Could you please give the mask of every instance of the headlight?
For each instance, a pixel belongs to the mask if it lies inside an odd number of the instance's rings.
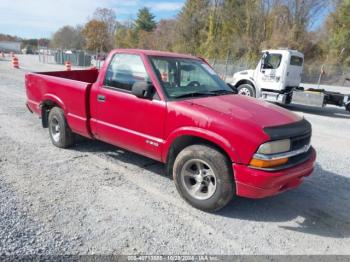
[[[286,157],[276,157],[278,158],[270,157],[276,154],[279,154],[290,151],[291,147],[291,143],[290,139],[285,139],[283,140],[273,141],[262,144],[257,151],[250,162],[250,166],[260,168],[270,168],[286,164],[290,158]]]
[[[257,154],[274,154],[281,153],[289,151],[291,147],[291,143],[290,139],[283,139],[285,140],[281,140],[269,142],[262,144],[259,148],[257,152]]]

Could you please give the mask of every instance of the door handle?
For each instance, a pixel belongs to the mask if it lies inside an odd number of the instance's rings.
[[[106,98],[104,95],[98,95],[97,98],[98,101],[101,102],[105,102]]]

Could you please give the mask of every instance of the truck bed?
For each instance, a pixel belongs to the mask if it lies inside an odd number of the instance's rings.
[[[98,74],[98,69],[91,69],[89,70],[59,71],[53,72],[31,73],[26,74],[25,81],[27,96],[27,105],[30,110],[42,117],[42,105],[49,103],[54,103],[61,107],[64,111],[68,123],[73,132],[89,137],[90,137],[90,134],[88,126],[89,113],[89,95],[92,84],[97,80]]]
[[[59,78],[63,78],[78,81],[92,84],[92,83],[96,82],[98,75],[98,70],[96,69],[90,69],[88,70],[81,70],[65,71],[61,71],[47,72],[35,73],[37,74],[51,76]]]

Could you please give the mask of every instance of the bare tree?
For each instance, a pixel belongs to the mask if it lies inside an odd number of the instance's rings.
[[[114,10],[113,9],[105,8],[97,8],[94,13],[93,15],[93,19],[91,20],[94,20],[102,22],[106,25],[107,29],[108,36],[107,45],[107,49],[112,49],[114,46],[116,30],[117,25],[116,14]]]
[[[116,14],[114,10],[113,9],[105,8],[98,8],[94,11],[93,18],[94,19],[106,23],[108,31],[110,34],[114,34],[116,29],[117,22],[116,18]]]
[[[51,46],[55,48],[66,49],[76,49],[78,50],[83,48],[84,44],[84,38],[81,33],[82,29],[80,26],[73,27],[71,26],[64,26],[55,32],[52,38],[51,45]]]

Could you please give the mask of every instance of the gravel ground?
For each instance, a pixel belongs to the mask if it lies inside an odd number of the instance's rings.
[[[21,69],[17,70],[11,68],[9,59],[0,61],[0,254],[193,254],[350,254],[350,176],[349,171],[350,149],[350,115],[341,109],[331,107],[323,110],[292,106],[290,109],[306,117],[313,125],[314,133],[312,142],[318,153],[318,158],[315,172],[301,187],[277,196],[261,200],[237,199],[219,213],[209,214],[191,208],[178,195],[171,178],[165,175],[164,166],[154,161],[100,142],[80,139],[72,149],[66,150],[58,149],[51,144],[47,129],[42,129],[36,116],[29,113],[25,107],[24,72],[29,71],[44,71],[62,69],[62,66],[39,64],[36,56],[19,56]]]

